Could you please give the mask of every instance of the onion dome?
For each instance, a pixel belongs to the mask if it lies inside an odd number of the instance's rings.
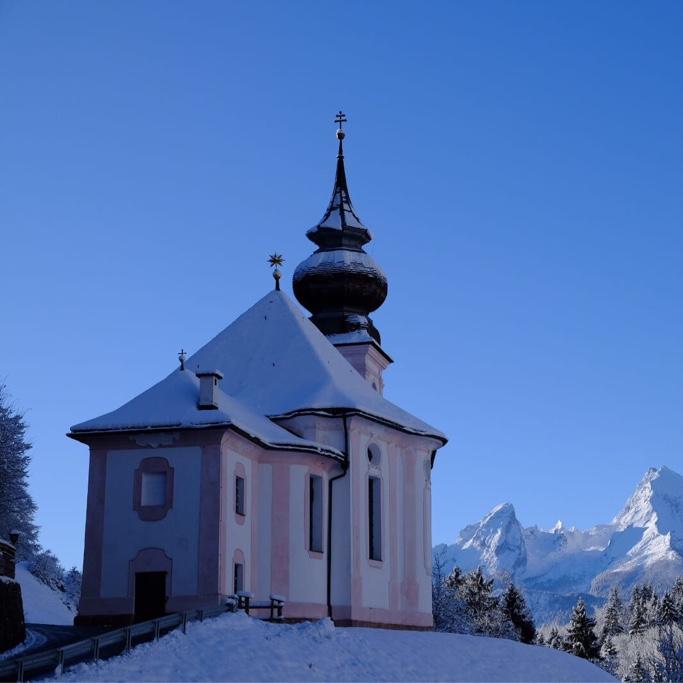
[[[293,278],[293,287],[296,298],[312,314],[311,321],[327,336],[357,333],[381,343],[380,335],[368,314],[379,308],[386,298],[388,289],[387,278],[382,270],[362,247],[373,239],[369,229],[363,225],[352,205],[347,182],[344,164],[343,142],[345,134],[342,128],[346,118],[340,111],[335,120],[341,126],[335,135],[339,141],[336,173],[332,197],[323,218],[306,233],[307,237],[318,246],[317,250],[296,268]]]

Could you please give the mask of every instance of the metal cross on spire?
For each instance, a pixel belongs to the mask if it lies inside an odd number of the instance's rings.
[[[345,134],[343,130],[343,123],[347,122],[347,118],[345,114],[340,110],[336,116],[334,121],[339,125],[339,127],[336,133],[336,137],[340,142],[340,155],[341,153],[341,142],[344,138]]]

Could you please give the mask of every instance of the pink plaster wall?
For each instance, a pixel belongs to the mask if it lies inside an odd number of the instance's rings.
[[[221,584],[219,571],[222,541],[220,531],[220,514],[221,449],[219,444],[202,445],[200,496],[198,567],[198,594],[218,597],[221,592]]]
[[[211,604],[232,585],[233,550],[226,556],[226,546],[240,522],[225,501],[231,500],[237,471],[245,475],[246,515],[243,524],[250,540],[248,557],[245,551],[245,585],[261,600],[273,592],[289,596],[292,566],[305,571],[311,561],[325,570],[327,546],[327,476],[340,470],[335,461],[308,453],[267,451],[231,431],[212,430],[190,431],[173,434],[172,445],[201,445],[201,487],[199,520],[198,581],[197,596],[172,596],[169,605]],[[439,445],[430,439],[406,434],[355,415],[348,420],[349,430],[350,469],[347,473],[350,501],[344,508],[347,519],[335,519],[333,571],[346,571],[350,584],[348,605],[334,600],[334,619],[358,623],[427,627],[432,623],[425,598],[431,588],[426,551],[431,532],[429,489],[422,472],[424,456]],[[111,448],[140,448],[139,439],[119,434],[109,439],[95,438],[91,446],[82,611],[89,614],[113,614],[132,609],[119,599],[101,599],[99,594],[102,565],[102,541],[107,452]],[[368,443],[377,443],[382,449],[382,562],[370,562],[368,554],[367,488],[368,466],[366,454]],[[324,553],[311,552],[308,546],[308,485],[305,481],[301,501],[292,500],[291,485],[294,464],[300,468],[302,478],[314,473],[324,477]],[[307,416],[305,423],[308,438],[316,438],[339,445],[342,421]],[[259,496],[271,496],[270,520],[271,532],[270,557],[258,557]],[[284,614],[291,618],[318,618],[326,614],[326,594],[317,599],[288,602]],[[376,581],[385,582],[388,607],[366,605],[363,593]],[[272,490],[264,490],[258,476],[260,463],[272,466]],[[269,585],[258,585],[260,562],[270,567]],[[232,459],[231,451],[250,463],[250,471]],[[304,506],[293,527],[292,506]],[[163,456],[164,447],[150,448],[150,456]],[[295,547],[304,547],[304,556],[294,559]],[[337,491],[344,490],[343,479]]]
[[[273,593],[279,594],[289,596],[289,545],[290,525],[289,521],[290,489],[289,466],[285,463],[279,462],[272,465],[273,477],[271,532],[272,557],[271,574],[271,589]]]
[[[82,605],[87,608],[88,601],[100,597],[100,587],[101,583],[104,522],[104,512],[107,450],[99,448],[92,448],[90,454],[90,464],[89,471],[83,569],[81,600]]]

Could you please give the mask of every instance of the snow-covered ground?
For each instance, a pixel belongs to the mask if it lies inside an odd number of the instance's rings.
[[[73,625],[74,613],[65,605],[59,592],[52,589],[31,574],[26,567],[25,563],[21,562],[16,565],[16,580],[21,586],[25,620],[28,623],[35,623],[61,625]]]
[[[376,681],[613,681],[608,674],[586,661],[549,648],[525,645],[507,640],[431,632],[419,632],[356,628],[335,628],[330,620],[294,625],[269,624],[239,613],[222,616],[206,622],[189,624],[187,635],[177,630],[157,642],[139,646],[129,654],[94,664],[83,664],[66,671],[59,681]]]

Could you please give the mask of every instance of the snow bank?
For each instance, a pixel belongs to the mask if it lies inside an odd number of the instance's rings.
[[[82,664],[66,672],[60,680],[93,681],[401,681],[610,681],[615,679],[588,662],[549,648],[523,645],[512,641],[441,633],[354,628],[335,628],[330,620],[294,625],[277,625],[258,621],[240,613],[188,625],[187,636],[176,630],[158,642],[140,646],[127,655],[94,664]]]
[[[21,586],[25,620],[28,623],[34,623],[60,625],[72,625],[75,614],[62,602],[62,594],[52,589],[38,579],[29,572],[24,563],[18,563],[16,567],[16,580]]]

